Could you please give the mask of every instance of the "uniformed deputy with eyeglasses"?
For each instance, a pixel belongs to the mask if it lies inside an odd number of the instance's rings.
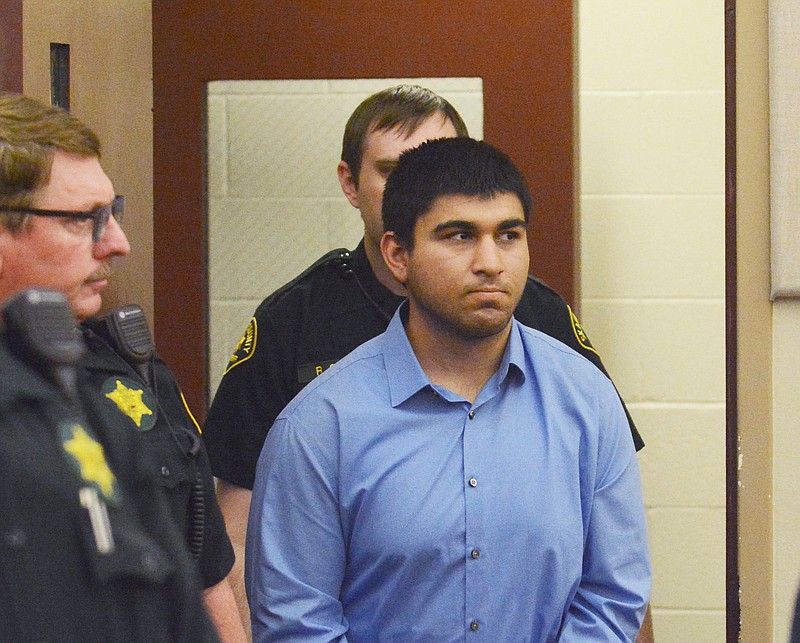
[[[96,466],[111,471],[128,502],[126,511],[115,507],[116,487],[100,487],[100,498],[109,509],[111,532],[116,537],[115,515],[130,517],[130,508],[166,502],[170,512],[159,521],[142,522],[143,533],[156,541],[171,529],[182,536],[181,554],[170,550],[158,562],[161,583],[141,578],[142,562],[129,558],[127,569],[113,580],[143,592],[148,584],[162,605],[156,611],[147,606],[157,602],[111,592],[104,556],[97,558],[97,575],[91,576],[93,560],[87,558],[84,576],[65,578],[40,572],[39,568],[18,567],[8,587],[15,587],[13,580],[24,575],[32,594],[7,592],[10,608],[0,610],[6,626],[34,634],[8,640],[214,640],[214,627],[204,627],[203,604],[224,641],[245,640],[227,577],[233,563],[233,552],[224,527],[199,430],[169,369],[154,353],[143,315],[138,307],[126,307],[102,319],[95,319],[115,260],[126,256],[131,248],[120,224],[125,204],[100,166],[100,144],[95,134],[71,114],[18,95],[4,94],[0,96],[0,303],[29,287],[44,287],[62,293],[80,324],[88,352],[76,366],[76,393],[85,421],[84,432],[51,446],[48,457],[71,457],[68,443],[98,454],[96,444],[108,451],[101,463],[83,462],[80,475]],[[6,480],[11,499],[29,494],[34,474],[47,464],[32,451],[26,468],[14,470],[16,478]],[[65,554],[55,543],[70,521],[48,523],[43,517],[41,527],[50,537],[37,543],[40,565]],[[24,398],[17,381],[10,371],[0,381],[8,401]],[[112,444],[131,442],[144,453],[144,462],[126,462],[131,450],[114,451]],[[74,618],[74,635],[58,636],[59,621]],[[196,594],[169,590],[182,577]],[[45,386],[29,387],[47,407]],[[126,468],[134,468],[143,480],[132,480],[122,475]],[[5,549],[8,559],[21,563],[28,559]],[[64,534],[64,548],[76,546],[70,534]],[[35,614],[38,630],[25,620],[27,614]],[[46,586],[34,602],[34,585]],[[200,614],[195,624],[185,620],[192,613]],[[46,424],[46,411],[32,420]],[[43,498],[42,502],[58,503],[59,497]],[[118,633],[113,626],[115,620],[122,622]],[[91,600],[78,599],[83,591]],[[126,478],[131,489],[124,494]],[[60,604],[52,597],[63,594]]]

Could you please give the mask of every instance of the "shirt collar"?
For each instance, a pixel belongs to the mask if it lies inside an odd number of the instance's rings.
[[[407,303],[403,302],[392,318],[383,336],[383,351],[392,406],[396,408],[424,388],[432,389],[433,385],[419,363],[407,336],[402,318],[407,315]],[[504,384],[512,372],[519,373],[523,382],[526,377],[526,363],[523,345],[518,322],[512,318],[512,328],[506,348],[498,370],[484,388],[493,395],[494,391],[489,389],[498,389]]]
[[[523,383],[527,377],[526,360],[519,322],[512,316],[512,326],[507,345],[500,365],[496,374],[498,385],[506,381],[511,373],[518,373]]]

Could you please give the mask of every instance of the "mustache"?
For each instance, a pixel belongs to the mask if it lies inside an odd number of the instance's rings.
[[[101,265],[95,272],[93,272],[86,281],[98,281],[110,278],[113,274],[113,269],[110,263]]]

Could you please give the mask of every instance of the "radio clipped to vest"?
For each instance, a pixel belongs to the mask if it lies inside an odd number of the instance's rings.
[[[105,318],[107,329],[117,352],[137,370],[147,384],[151,386],[150,365],[155,352],[155,347],[145,315],[141,307],[135,304],[131,304],[112,311]]]
[[[86,350],[81,335],[76,331],[77,321],[63,294],[57,291],[41,288],[32,288],[19,293],[4,306],[3,312],[10,348],[21,360],[35,367],[57,385],[73,404],[77,404],[77,383],[76,366]]]

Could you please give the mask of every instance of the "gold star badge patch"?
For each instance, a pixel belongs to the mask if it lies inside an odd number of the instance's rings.
[[[118,410],[124,415],[132,420],[138,430],[145,431],[152,429],[156,420],[156,405],[152,395],[143,385],[131,379],[123,377],[113,377],[106,380],[101,389],[104,396],[113,402]]]
[[[102,445],[84,428],[78,424],[67,424],[61,427],[62,441],[62,447],[77,470],[82,480],[93,485],[100,491],[108,503],[116,497],[116,478],[107,463]]]

